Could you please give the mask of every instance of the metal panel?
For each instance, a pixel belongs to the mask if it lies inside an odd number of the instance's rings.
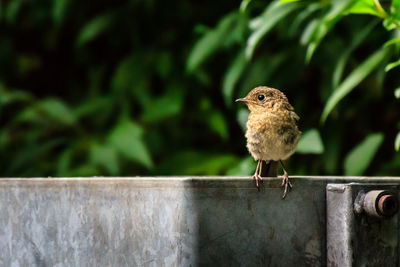
[[[97,178],[46,178],[24,179],[0,179],[0,266],[211,266],[326,266],[326,186],[328,182],[346,183],[351,181],[364,182],[391,182],[400,183],[400,179],[384,179],[325,177],[298,177],[292,180],[295,188],[282,201],[281,178],[265,179],[262,190],[258,191],[249,177],[225,177]]]
[[[399,256],[398,251],[399,247],[398,240],[399,236],[398,229],[399,227],[397,214],[389,218],[377,218],[374,213],[369,215],[365,212],[361,213],[360,203],[358,203],[357,197],[376,190],[387,190],[393,192],[398,195],[399,185],[368,184],[351,183],[349,184],[327,184],[327,266],[341,266],[345,267],[350,266],[398,266],[399,262]]]

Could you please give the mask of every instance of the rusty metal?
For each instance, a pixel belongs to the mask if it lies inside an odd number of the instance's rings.
[[[378,202],[378,210],[382,215],[386,217],[390,217],[397,213],[398,211],[398,200],[396,196],[392,194],[386,194],[382,196],[381,196]]]
[[[388,218],[394,215],[398,212],[398,200],[396,196],[392,193],[388,191],[384,190],[372,190],[366,193],[364,191],[360,191],[357,196],[354,203],[354,208],[355,212],[359,214],[363,212],[372,217],[379,218]]]

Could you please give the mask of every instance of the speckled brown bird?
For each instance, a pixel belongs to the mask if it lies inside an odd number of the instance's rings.
[[[261,174],[262,168],[262,160],[269,164],[273,161],[278,161],[281,163],[284,173],[282,181],[282,187],[284,188],[283,199],[287,195],[288,188],[292,188],[288,175],[282,162],[294,153],[299,140],[301,133],[298,128],[297,124],[299,117],[294,111],[287,98],[282,92],[276,89],[264,86],[254,88],[245,98],[236,99],[236,102],[244,102],[248,107],[250,111],[246,127],[247,147],[254,159],[258,161],[257,167],[253,177],[256,183],[256,187],[259,188],[259,184],[262,180]]]

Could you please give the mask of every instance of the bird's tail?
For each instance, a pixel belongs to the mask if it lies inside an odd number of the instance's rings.
[[[279,162],[270,160],[269,162],[263,161],[262,162],[262,169],[261,176],[264,177],[277,177],[278,172],[277,171],[278,163]]]

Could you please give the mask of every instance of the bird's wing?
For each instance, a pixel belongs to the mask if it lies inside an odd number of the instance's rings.
[[[296,120],[294,121],[299,121],[300,119],[300,118],[294,111],[290,111],[290,116],[294,119]]]

